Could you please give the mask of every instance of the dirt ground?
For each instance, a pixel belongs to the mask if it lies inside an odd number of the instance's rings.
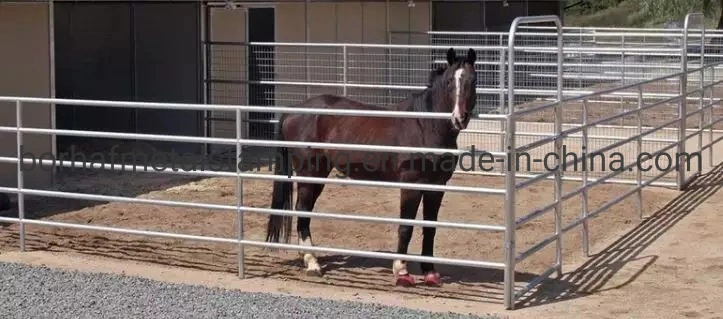
[[[579,231],[572,230],[564,242],[565,264],[563,277],[551,279],[534,295],[524,300],[519,309],[505,314],[513,317],[600,318],[715,318],[723,309],[715,301],[723,297],[723,253],[719,248],[723,235],[715,229],[723,220],[716,212],[723,199],[719,192],[723,179],[723,168],[719,167],[694,183],[689,191],[681,193],[663,189],[650,189],[644,194],[646,220],[638,225],[634,203],[628,200],[590,222],[593,256],[581,258]],[[337,256],[329,256],[319,259],[327,266],[325,279],[307,278],[300,274],[295,254],[266,253],[258,249],[247,248],[247,279],[240,280],[235,277],[235,246],[221,245],[27,226],[28,253],[17,253],[17,226],[11,225],[0,228],[0,260],[20,262],[86,271],[121,273],[166,281],[208,285],[235,289],[375,302],[429,310],[480,313],[501,313],[500,272],[441,266],[446,285],[440,288],[392,288],[388,261]],[[234,217],[230,214],[184,209],[156,208],[137,205],[104,204],[79,208],[87,203],[53,200],[30,199],[27,206],[33,217],[84,224],[107,225],[230,237],[234,236]],[[232,180],[207,179],[186,184],[159,175],[117,176],[113,188],[96,176],[65,176],[63,190],[74,191],[97,187],[96,193],[129,196],[130,185],[147,190],[182,185],[150,192],[140,197],[183,199],[208,202],[232,203],[234,191]],[[394,246],[395,232],[391,226],[358,225],[315,219],[312,224],[316,242],[323,245],[389,250]],[[352,187],[331,187],[319,201],[319,210],[349,212],[356,210],[394,217],[396,209],[396,192],[368,189],[361,193],[352,193]],[[439,256],[493,259],[501,253],[499,240],[484,234],[465,234],[439,229],[436,248]],[[464,195],[446,197],[441,216],[444,220],[499,221],[501,201]],[[519,245],[527,247],[536,239],[549,233],[548,218],[532,223],[520,230]],[[267,207],[269,189],[259,182],[245,181],[246,204]],[[254,238],[261,238],[263,217],[249,214],[244,221],[247,234]],[[554,255],[546,248],[523,268],[527,271],[541,270]],[[604,201],[607,194],[622,191],[619,185],[603,185],[592,197],[591,208]],[[485,180],[492,184],[499,183],[496,179],[457,175],[453,183],[470,185]],[[520,207],[535,207],[541,204],[532,197],[523,197]],[[571,199],[565,212],[567,221],[579,203]],[[540,185],[529,192],[539,194],[551,193],[548,185]],[[413,253],[418,253],[420,237],[418,230],[413,240]],[[520,270],[517,281],[529,280],[529,273]]]
[[[236,272],[236,246],[232,244],[204,243],[28,225],[26,238],[28,247],[31,251],[71,252],[219,272]],[[117,203],[97,203],[30,197],[27,201],[27,217],[55,221],[231,238],[236,238],[235,213],[193,209]],[[63,191],[235,205],[235,180],[230,178],[208,178],[193,181],[150,173],[85,172],[60,174],[57,189]],[[248,276],[316,283],[321,285],[390,292],[399,289],[393,287],[389,260],[318,254],[326,275],[322,278],[305,277],[302,273],[302,264],[297,252],[277,252],[246,246],[246,271]],[[393,252],[396,246],[396,227],[389,225],[329,220],[318,218],[312,221],[312,234],[316,245],[345,248]],[[417,287],[405,290],[417,295],[500,303],[502,271],[438,265],[446,285],[440,288]],[[398,215],[398,190],[366,187],[328,185],[318,202],[315,211],[346,213],[356,212],[367,215],[393,217]],[[436,256],[480,260],[503,261],[503,234],[445,229],[437,229]],[[503,225],[503,198],[499,195],[483,195],[448,193],[441,209],[439,220]],[[590,237],[593,244],[631,227],[638,222],[636,197],[632,196],[590,221]],[[517,235],[518,254],[554,232],[553,216],[551,212],[519,228]],[[518,218],[552,201],[553,187],[548,181],[519,192]],[[517,281],[522,285],[554,263],[554,243],[518,265]],[[269,207],[271,182],[258,180],[244,180],[244,205],[256,207]],[[677,195],[674,191],[657,188],[643,192],[643,214],[647,215],[661,209]],[[595,192],[590,194],[589,209],[593,210],[627,191],[631,186],[600,185]],[[244,219],[245,238],[263,241],[266,215],[246,213]],[[503,187],[503,178],[456,174],[450,184],[455,185]],[[568,233],[562,243],[566,261],[577,259],[582,251],[579,227]],[[17,225],[6,225],[0,231],[0,250],[16,251],[18,238]],[[578,196],[565,202],[563,213],[564,225],[573,220],[580,214],[581,201]],[[416,228],[409,252],[419,255],[421,242],[421,230]],[[579,184],[567,181],[565,191],[573,190]],[[411,272],[420,274],[416,263],[411,263]],[[16,216],[14,210],[2,214]]]
[[[551,316],[577,318],[617,318],[623,316],[659,318],[700,317],[713,318],[723,290],[723,257],[717,248],[723,236],[714,229],[723,221],[715,212],[723,197],[717,193],[723,179],[720,166],[711,174],[701,177],[691,190],[683,193],[661,188],[643,190],[642,215],[649,217],[640,225],[637,196],[631,196],[591,220],[589,226],[592,257],[582,257],[581,226],[569,231],[562,239],[564,275],[545,282],[535,294],[523,300],[522,309],[508,314],[526,317]],[[18,254],[18,225],[0,224],[0,260],[15,260],[67,267],[79,261],[74,267],[95,271],[115,271],[169,280],[234,287],[239,289],[352,299],[410,306],[429,310],[484,313],[502,311],[502,271],[438,265],[445,286],[439,287],[394,288],[390,260],[322,254],[317,255],[325,273],[323,278],[303,276],[302,262],[296,252],[269,251],[247,246],[245,252],[246,280],[234,278],[237,267],[237,246],[232,244],[208,243],[36,226],[26,226],[27,247],[31,254]],[[26,196],[26,218],[229,238],[236,238],[236,213],[208,210],[42,198]],[[54,190],[73,192],[234,205],[236,186],[233,178],[185,178],[147,173],[86,172],[60,174]],[[395,252],[397,227],[390,225],[317,219],[312,219],[312,235],[316,246]],[[352,186],[327,185],[314,211],[392,217],[398,217],[399,190]],[[437,229],[435,256],[501,262],[503,257],[503,234],[443,229]],[[482,195],[447,193],[440,212],[440,221],[503,225],[503,197],[499,195]],[[554,233],[554,216],[551,212],[522,226],[517,232],[517,254]],[[553,183],[545,181],[518,192],[517,218],[552,202]],[[554,264],[554,242],[518,265],[516,279],[521,286]],[[245,206],[269,207],[272,182],[248,179],[243,182]],[[633,186],[606,184],[597,186],[589,195],[588,204],[590,212],[629,190]],[[244,238],[263,241],[267,215],[244,213]],[[503,187],[503,178],[456,174],[450,185]],[[563,225],[575,220],[581,212],[581,198],[577,196],[563,203]],[[665,233],[694,210],[695,223],[688,228],[677,227],[677,234]],[[409,251],[418,255],[421,247],[421,229],[416,228]],[[569,181],[563,186],[566,192],[578,187],[580,183]],[[418,263],[411,263],[410,271],[419,276]],[[4,216],[17,216],[16,209],[0,213]],[[546,121],[549,116],[525,119],[531,121]],[[645,124],[652,125],[659,119],[651,116]],[[664,307],[681,303],[686,305],[672,309]]]

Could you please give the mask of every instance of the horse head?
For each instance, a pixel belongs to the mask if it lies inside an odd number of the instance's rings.
[[[466,128],[471,118],[471,113],[476,104],[476,84],[477,80],[475,64],[476,58],[476,52],[470,48],[465,57],[458,57],[454,49],[450,48],[447,52],[447,67],[438,69],[431,72],[429,79],[430,83],[436,80],[442,85],[435,86],[444,97],[442,100],[443,105],[437,105],[438,111],[443,112],[452,112],[452,116],[451,120],[454,130],[460,131]]]

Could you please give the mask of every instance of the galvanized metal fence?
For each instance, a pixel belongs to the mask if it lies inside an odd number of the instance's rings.
[[[625,113],[640,103],[655,103],[684,94],[691,84],[697,88],[716,80],[714,69],[708,74],[692,74],[684,81],[676,77],[662,77],[694,67],[700,67],[707,61],[718,61],[722,56],[715,47],[709,48],[702,17],[690,14],[685,21],[685,27],[675,32],[647,32],[643,30],[598,32],[584,35],[592,39],[583,39],[582,35],[568,34],[563,33],[564,52],[562,92],[563,96],[575,96],[648,80],[640,102],[635,92],[613,90],[588,100],[590,116],[600,117],[607,114]],[[540,90],[540,86],[552,87],[535,79],[536,76],[557,77],[552,72],[546,74],[531,72],[528,66],[555,64],[537,61],[537,57],[528,56],[514,61],[515,71],[510,73],[527,79],[515,82],[515,90],[525,90],[530,94],[538,94],[538,102],[531,102],[525,98],[516,97],[513,106],[522,109],[534,108],[536,104],[554,100],[555,89]],[[590,130],[589,141],[593,146],[602,146],[623,140],[639,130],[637,120],[629,115],[600,123]],[[516,134],[527,139],[533,139],[553,136],[554,111],[547,112],[527,112],[521,115]],[[697,120],[688,118],[687,128],[682,129],[680,125],[670,127],[643,138],[643,150],[659,149],[677,141],[683,131],[691,133],[709,121],[703,113]],[[498,38],[505,40],[510,36],[499,33],[461,32],[429,32],[436,43],[443,42],[450,46],[461,42],[466,44],[489,43]],[[531,26],[527,29],[540,28],[534,32],[524,31],[517,34],[516,40],[521,48],[537,52],[554,52],[554,48],[532,46],[541,41],[529,39],[551,38],[550,27]],[[648,129],[680,114],[678,101],[668,101],[667,105],[647,114],[640,125]],[[503,130],[497,122],[479,121],[478,125],[487,130],[469,130],[479,136],[478,140],[495,140],[493,136],[501,136]],[[582,121],[581,113],[566,110],[562,127],[578,127]],[[711,93],[687,95],[688,103],[706,104],[714,99]],[[634,170],[624,172],[608,182],[634,183],[638,172]],[[673,173],[656,181],[655,185],[674,186],[678,183]],[[573,169],[565,172],[565,179],[581,180],[581,171]],[[625,154],[635,153],[634,145],[625,145],[615,149]],[[592,178],[600,177],[604,173],[598,169],[585,172]],[[619,55],[618,61],[606,61],[605,55]],[[639,56],[634,62],[627,61],[626,55]],[[588,63],[576,60],[584,55],[588,55]],[[583,84],[580,80],[582,76],[594,81]],[[580,74],[580,67],[587,67],[586,75]],[[716,109],[710,109],[706,116],[712,117]],[[723,38],[723,33],[719,32],[711,38]],[[653,177],[654,173],[646,170],[643,175]],[[499,143],[493,149],[503,149],[503,144]],[[503,171],[483,173],[501,175]],[[574,150],[580,153],[580,141]],[[653,79],[665,79],[657,81],[648,81]]]
[[[400,102],[410,91],[422,89],[431,68],[444,62],[444,52],[449,46],[458,48],[471,47],[478,50],[478,102],[474,112],[478,114],[504,114],[508,112],[505,94],[507,89],[505,49],[510,33],[498,32],[454,32],[430,31],[417,37],[396,31],[390,38],[400,43],[384,44],[293,43],[224,42],[208,41],[212,52],[247,52],[247,56],[236,59],[209,60],[210,70],[233,70],[234,79],[209,74],[208,83],[233,83],[237,86],[249,88],[264,86],[264,97],[248,103],[254,105],[289,105],[315,94],[327,93],[344,95],[372,104],[390,104]],[[723,32],[713,32],[706,37],[701,19],[692,18],[682,29],[660,31],[641,29],[608,29],[592,32],[573,31],[563,34],[564,55],[562,77],[563,96],[572,96],[659,77],[683,71],[683,64],[693,66],[703,62],[701,53],[704,49],[709,60],[723,58],[717,50],[723,46],[707,43],[715,39],[723,39]],[[531,26],[517,32],[516,91],[515,102],[526,108],[540,102],[555,100],[557,67],[554,27]],[[461,135],[459,143],[465,149],[504,151],[503,139],[504,125],[503,121],[484,121],[476,118]],[[613,92],[590,101],[593,113],[623,112],[637,103],[635,94]],[[595,145],[617,139],[635,129],[636,123],[624,118],[597,126],[591,136]],[[521,121],[518,134],[531,138],[548,134],[553,121],[549,114],[527,114]],[[681,94],[678,78],[651,84],[642,95],[646,102]],[[265,113],[264,117],[258,116],[246,120],[244,128],[251,136],[270,139],[273,132],[273,114]],[[658,148],[676,140],[676,130],[665,130],[644,140],[645,148]],[[255,68],[268,70],[251,78],[243,76],[251,68],[244,62],[252,58],[256,63]],[[460,173],[468,173],[500,176],[505,173],[501,166],[496,170],[472,172],[460,169]],[[635,172],[619,175],[613,182],[633,183]],[[229,94],[220,91],[211,94],[212,103]],[[670,185],[674,178],[668,175],[655,185]],[[644,126],[651,127],[660,115],[642,121]],[[567,177],[581,179],[580,172],[568,172]],[[234,103],[250,101],[251,97],[247,94]],[[234,118],[230,113],[225,121],[232,124]],[[212,136],[229,131],[213,131]],[[672,107],[665,112],[677,112],[676,108]],[[223,119],[212,120],[220,126]],[[563,125],[576,125],[579,120]],[[600,172],[591,172],[594,178]]]
[[[587,153],[600,152],[606,158],[621,146],[632,143],[637,155],[647,151],[653,160],[674,147],[679,151],[709,151],[709,165],[713,164],[713,146],[723,138],[712,129],[723,117],[714,113],[719,102],[714,89],[719,84],[720,62],[693,64],[686,50],[674,50],[669,54],[683,54],[681,71],[633,83],[627,82],[586,92],[566,91],[563,80],[566,49],[560,21],[557,16],[518,17],[513,23],[504,46],[475,47],[492,61],[501,58],[502,73],[494,75],[502,81],[479,90],[498,95],[505,104],[503,115],[479,112],[475,130],[500,131],[494,140],[503,146],[497,150],[487,148],[489,154],[504,161],[504,188],[357,181],[342,179],[280,176],[242,172],[239,168],[234,172],[209,171],[153,170],[148,172],[236,178],[236,205],[225,205],[52,191],[24,187],[24,175],[21,165],[31,160],[22,158],[21,149],[25,136],[37,134],[221,144],[234,148],[237,154],[244,155],[242,145],[270,147],[286,146],[367,151],[421,152],[441,153],[449,150],[393,146],[284,142],[249,136],[242,125],[250,112],[292,113],[448,119],[452,114],[293,108],[281,106],[252,105],[190,104],[153,103],[77,100],[21,97],[0,97],[0,102],[14,102],[17,113],[15,126],[1,126],[0,131],[17,134],[17,157],[0,157],[0,162],[18,164],[17,187],[0,187],[0,192],[18,194],[18,218],[0,217],[0,221],[20,224],[20,249],[25,250],[25,224],[236,244],[238,248],[238,274],[244,276],[244,246],[265,247],[375,258],[428,262],[504,270],[504,306],[513,309],[515,302],[554,273],[561,274],[563,261],[561,239],[565,233],[579,226],[583,228],[583,249],[587,251],[587,224],[589,219],[606,211],[613,205],[635,194],[641,211],[641,191],[673,171],[653,168],[647,176],[641,169],[634,170],[642,161],[624,161],[619,169],[603,172],[594,178],[589,169],[581,169],[581,185],[568,192],[563,189],[562,184],[571,173],[562,167],[585,163],[583,158],[567,160],[563,146],[577,145],[588,148]],[[476,224],[456,222],[436,222],[322,212],[305,212],[254,207],[244,203],[242,179],[249,179],[429,190],[495,195],[504,201],[504,215],[501,224]],[[496,261],[392,254],[354,249],[267,243],[246,238],[242,229],[245,213],[254,213],[465,229],[504,233],[504,259]],[[415,73],[416,83],[427,81],[425,75],[436,55],[429,52],[446,48],[426,45],[296,44],[264,44],[252,43],[248,46],[275,46],[274,56],[287,55],[294,63],[275,67],[273,81],[257,80],[257,84],[287,85],[304,91],[288,91],[289,100],[323,92],[319,87],[332,88],[337,92],[362,96],[365,89],[397,90],[399,99],[408,89],[419,89],[421,85],[406,87],[403,82]],[[236,212],[237,238],[225,238],[66,223],[26,218],[24,199],[26,195],[171,206]],[[233,114],[234,137],[198,137],[63,130],[26,127],[21,111],[33,103],[85,105],[104,107],[119,107],[203,110]],[[550,268],[521,288],[515,288],[515,266],[554,242],[556,259]],[[550,211],[554,212],[555,232],[531,247],[516,247],[516,230]],[[635,187],[595,209],[588,209],[587,199],[601,184],[633,171]],[[516,211],[519,191],[550,178],[554,183],[554,198],[532,211]],[[527,35],[517,30],[522,24],[555,23],[554,42],[518,45]],[[554,76],[535,86],[526,81],[529,71],[521,61],[536,59],[544,51],[548,63],[554,63]],[[619,137],[601,145],[592,143],[599,133],[601,125],[622,119],[635,123],[631,128],[617,128]],[[389,85],[367,84],[389,75],[383,57],[395,49],[398,61],[417,68],[392,70]],[[564,201],[579,196],[584,203],[579,217],[564,226],[561,218]],[[637,103],[622,110],[595,110],[593,101],[614,102],[622,96],[631,96]],[[553,124],[538,123],[546,134],[523,134],[523,126],[535,124],[526,119],[531,114],[550,116]],[[100,163],[67,162],[60,165],[101,169],[134,169],[131,165]],[[515,159],[525,153],[538,160],[542,153],[553,154],[552,159],[521,168]],[[677,138],[653,137],[666,144],[645,148],[644,141],[668,129],[676,133]],[[678,170],[675,185],[681,188],[703,168],[694,168],[694,173]],[[652,96],[649,89],[671,83],[680,90]],[[302,47],[318,49],[311,54],[316,60],[306,60],[309,56],[278,48]],[[298,82],[297,75],[308,70],[306,63],[315,64],[314,78]],[[643,125],[648,114],[663,114],[655,123]],[[530,102],[529,94],[544,94],[547,98]],[[686,23],[683,39],[687,44],[690,23]],[[363,74],[370,64],[379,73]],[[699,144],[689,147],[686,141],[694,137]],[[499,128],[479,124],[501,122]],[[699,124],[690,130],[689,117]],[[469,154],[463,147],[451,153]],[[678,111],[669,111],[670,103],[676,105]],[[685,159],[678,158],[676,163],[686,165]],[[695,110],[689,108],[690,103],[697,103]],[[699,16],[691,14],[688,21]],[[359,67],[359,73],[349,73]]]
[[[555,260],[549,268],[522,288],[510,294],[505,293],[505,305],[509,308],[514,307],[514,303],[546,278],[555,273],[562,276],[562,237],[571,230],[582,226],[582,249],[586,256],[589,250],[588,221],[631,196],[636,195],[638,217],[642,220],[643,208],[642,190],[674,172],[675,182],[671,184],[681,190],[704,170],[714,166],[713,147],[723,138],[723,134],[713,132],[713,127],[723,121],[723,116],[713,113],[720,101],[715,94],[715,87],[723,82],[715,74],[723,62],[703,63],[703,53],[696,66],[691,65],[687,48],[689,27],[703,18],[703,14],[693,13],[686,16],[682,34],[681,71],[633,83],[623,83],[613,88],[602,88],[594,92],[564,97],[562,76],[557,77],[558,84],[555,101],[522,107],[516,96],[517,85],[516,81],[517,53],[522,50],[516,45],[519,35],[515,30],[522,22],[550,22],[546,17],[519,18],[514,21],[508,37],[508,111],[506,125],[505,145],[508,149],[509,170],[517,171],[521,169],[517,156],[527,154],[536,159],[552,155],[552,163],[541,162],[536,169],[527,168],[536,173],[518,182],[519,174],[506,173],[505,218],[506,233],[505,240],[505,263],[509,266],[522,262],[553,243],[555,248]],[[528,223],[539,218],[553,211],[555,224],[554,232],[544,239],[518,253],[515,244],[515,232]],[[515,212],[516,196],[521,190],[548,179],[554,180],[554,193],[552,199],[539,198],[539,208],[532,211]],[[626,173],[634,174],[635,187],[620,194],[592,209],[589,205],[590,194],[598,190],[600,185]],[[519,121],[534,113],[548,113],[553,117],[552,134],[525,139],[519,135]],[[592,146],[591,132],[606,124],[620,119],[637,122],[637,130],[625,132],[601,145]],[[604,99],[614,93],[636,96],[637,104],[621,112],[592,112],[592,100]],[[595,178],[591,177],[592,163],[580,154],[598,154],[604,159],[620,154],[620,164],[614,169],[604,170]],[[579,216],[564,225],[562,216],[564,201],[580,197],[582,204]],[[576,167],[581,164],[582,182],[571,190],[564,190],[563,183],[569,171],[566,167]],[[672,80],[680,91],[646,101],[644,94],[652,88],[669,85]],[[667,129],[677,133],[677,138],[659,138],[664,144],[646,148],[643,143],[645,138],[662,132]],[[559,21],[555,21],[557,25],[558,55],[558,75],[562,75],[563,61],[562,51],[563,39]],[[566,157],[565,148],[576,144],[583,152],[573,151],[573,158]],[[514,274],[505,272],[505,285],[511,289],[510,282],[514,282]],[[653,114],[663,114],[648,126],[642,124]],[[621,149],[624,145],[632,145],[633,153]],[[708,166],[704,168],[703,159],[707,152]],[[672,104],[678,112],[668,110]],[[700,162],[690,161],[697,156]],[[670,155],[670,150],[676,150],[675,155]]]

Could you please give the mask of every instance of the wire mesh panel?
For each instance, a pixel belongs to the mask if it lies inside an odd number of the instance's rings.
[[[476,67],[477,71],[477,102],[473,111],[474,115],[485,114],[499,114],[505,112],[503,108],[504,104],[505,68],[506,51],[499,41],[477,41],[478,36],[474,36],[468,41],[459,42],[434,35],[430,33],[416,33],[394,32],[390,37],[393,44],[426,44],[438,47],[437,49],[423,51],[432,51],[428,55],[433,67],[446,64],[446,50],[451,47],[455,49],[458,55],[465,54],[468,48],[474,47],[477,55]],[[473,118],[470,122],[467,129],[462,132],[457,140],[460,148],[469,150],[476,156],[478,151],[504,151],[501,145],[502,131],[500,122],[483,120]],[[409,59],[403,55],[391,61],[391,72],[397,71],[401,75],[405,74],[403,68],[417,68],[418,66],[410,64]],[[469,163],[469,159],[461,158],[462,169],[467,172],[476,172],[479,168]],[[429,66],[422,64],[423,69],[419,79],[408,76],[401,79],[411,79],[419,83],[426,80],[427,72]],[[406,84],[402,82],[401,85],[414,85],[410,83]],[[411,56],[418,56],[410,51]],[[469,170],[463,167],[472,167]]]
[[[362,102],[378,105],[390,105],[400,102],[414,92],[423,88],[433,67],[444,64],[446,50],[451,46],[461,54],[469,47],[477,48],[478,96],[474,114],[507,113],[508,58],[507,49],[509,32],[454,32],[432,31],[427,32],[390,32],[390,44],[289,43],[211,42],[210,89],[213,103],[229,103],[284,106],[296,104],[312,96],[323,94],[343,95]],[[669,30],[567,29],[563,34],[562,92],[564,97],[577,96],[647,80],[681,71],[684,33],[679,29]],[[538,26],[522,28],[515,34],[514,53],[514,107],[521,111],[555,101],[558,87],[557,34],[554,28]],[[503,135],[505,128],[501,121],[473,119],[468,128],[459,136],[459,146],[464,149],[504,151]],[[623,113],[639,106],[637,92],[620,91],[588,99],[588,114],[596,115]],[[543,112],[530,112],[520,117],[519,138],[529,142],[550,136],[549,126],[554,117],[550,110]],[[590,143],[610,143],[624,138],[630,128],[637,127],[637,118],[617,117],[596,127]],[[672,77],[646,84],[642,104],[653,103],[680,94],[680,78]],[[673,102],[667,102],[640,119],[643,126],[651,127],[676,114],[678,110]],[[702,33],[690,33],[688,43],[689,67],[700,64],[695,52]],[[665,137],[648,138],[643,142],[654,148],[664,147],[677,133],[672,126]],[[564,107],[566,125],[580,125],[582,118],[579,104],[576,111]],[[273,130],[267,127],[263,130],[246,129],[253,138],[272,139]],[[273,114],[251,114],[247,121],[274,123]],[[270,87],[259,95],[249,94],[249,90],[258,91],[259,86]],[[694,74],[688,76],[689,83],[700,83]],[[255,72],[247,72],[249,60],[253,62]],[[632,174],[621,174],[620,178],[633,178]],[[493,173],[502,173],[503,167],[499,166]],[[215,118],[224,118],[224,114],[214,114]],[[704,123],[706,118],[699,118],[696,123]]]
[[[564,86],[566,90],[580,89],[598,85],[642,80],[673,73],[679,70],[679,57],[671,57],[671,49],[680,48],[680,33],[657,33],[609,31],[592,31],[571,31],[563,33],[563,45],[565,49],[565,66]],[[487,45],[491,44],[504,45],[508,43],[508,33],[498,32],[467,32],[429,31],[433,43],[447,45]],[[519,46],[525,46],[528,42],[533,45],[537,42],[555,40],[554,28],[538,28],[517,32]],[[517,65],[529,65],[534,61],[520,61]],[[554,77],[553,73],[538,74],[542,77]],[[549,48],[539,48],[538,53],[545,51],[549,51]],[[537,66],[555,67],[546,63]],[[668,49],[658,52],[658,48]]]
[[[420,44],[436,46],[440,48],[431,50],[430,57],[434,57],[433,62],[434,66],[445,64],[445,58],[446,50],[451,47],[455,48],[459,54],[464,54],[469,47],[477,47],[477,75],[478,91],[477,104],[474,110],[474,114],[497,114],[502,111],[500,95],[504,80],[501,76],[500,70],[504,62],[504,49],[500,41],[478,41],[478,38],[488,38],[484,36],[473,35],[466,41],[459,41],[456,37],[449,39],[444,36],[438,36],[433,33],[391,32],[391,44]],[[403,67],[407,60],[404,56],[399,56],[392,63],[392,68]],[[479,47],[487,47],[488,49],[480,50]],[[418,83],[419,79],[415,79]]]
[[[207,7],[205,38],[206,70],[205,74],[207,103],[212,104],[244,105],[249,103],[249,88],[246,82],[249,76],[246,60],[248,55],[247,47],[242,44],[246,41],[246,11],[223,7]],[[209,136],[223,138],[236,138],[236,120],[234,111],[219,111],[215,110],[207,112],[206,121],[209,128]],[[211,153],[227,156],[236,149],[226,145],[211,145]],[[246,133],[246,126],[242,129]],[[245,120],[248,115],[244,114]]]
[[[446,64],[446,52],[448,47],[344,44],[275,43],[270,44],[248,43],[249,48],[260,46],[273,46],[274,60],[257,58],[255,63],[263,68],[265,61],[272,63],[275,73],[261,76],[258,80],[247,82],[274,85],[276,89],[274,102],[278,105],[293,105],[318,94],[333,94],[344,95],[362,102],[380,105],[388,105],[398,103],[407,98],[414,92],[424,89],[429,79],[430,72],[437,66]],[[490,65],[491,72],[480,67],[479,73],[481,94],[499,96],[500,92],[499,83],[500,47],[476,48],[480,65]],[[482,113],[486,110],[498,110],[500,100],[480,99],[475,112]],[[459,54],[466,54],[462,48],[458,46]],[[255,48],[248,51],[255,52]],[[493,64],[486,61],[493,60]]]
[[[688,61],[689,68],[699,66],[699,53],[706,48],[701,48],[702,26],[694,24],[697,17],[692,17],[689,26],[687,51],[683,47],[683,30],[611,29],[565,29],[563,35],[564,57],[562,78],[563,96],[572,97],[640,82],[680,72],[683,50],[695,61]],[[556,35],[554,27],[540,26],[522,26],[516,34],[514,70],[514,106],[520,110],[531,109],[555,100],[557,78],[554,42]],[[680,94],[680,78],[671,77],[645,84],[640,104],[636,92],[622,90],[613,93],[596,96],[587,101],[590,116],[612,115],[627,112],[641,105],[651,105]],[[590,137],[590,143],[600,147],[619,141],[635,133],[638,119],[643,127],[653,127],[678,116],[678,102],[665,100],[664,103],[644,112],[641,117],[619,117],[599,123]],[[501,32],[459,32],[429,31],[430,42],[440,45],[459,46],[497,43],[507,45],[509,34]],[[553,110],[526,113],[520,117],[516,132],[526,143],[552,136]],[[642,142],[645,149],[658,149],[666,147],[678,137],[678,125],[672,125],[647,137]],[[471,130],[492,140],[492,136],[501,136],[504,126],[494,121],[481,121],[471,125]],[[576,107],[563,107],[564,128],[578,125],[582,122],[581,100]],[[689,74],[688,83],[700,84],[700,75]],[[620,179],[629,180],[635,178],[635,171],[618,175]],[[692,101],[703,101],[699,93],[692,92],[687,98]],[[695,119],[688,119],[688,123],[705,123],[706,119],[698,114]],[[622,146],[619,151],[632,152],[633,145]],[[566,176],[579,178],[581,174],[572,170]],[[498,149],[503,146],[500,138],[497,143],[488,147]],[[673,181],[676,174],[668,174],[662,180]],[[537,155],[544,156],[549,150]],[[496,170],[491,173],[501,173]]]

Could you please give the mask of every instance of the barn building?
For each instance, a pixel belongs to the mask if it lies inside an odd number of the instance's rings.
[[[246,46],[248,42],[313,42],[425,44],[430,40],[415,37],[430,30],[455,31],[505,31],[516,16],[551,14],[562,15],[562,0],[399,1],[246,1],[242,2],[81,0],[77,1],[50,0],[46,1],[0,1],[0,71],[0,96],[18,96],[135,101],[265,105],[282,104],[303,98],[295,90],[305,90],[305,95],[322,92],[312,88],[283,88],[278,86],[251,83],[266,76],[281,78],[290,70],[289,65],[274,67],[273,63],[291,52],[268,46]],[[223,120],[228,115],[190,111],[133,109],[115,109],[99,107],[25,104],[23,116],[24,125],[28,127],[166,134],[234,136],[235,128],[233,122]],[[102,143],[96,140],[24,134],[24,151],[35,154],[63,152],[72,143]],[[252,137],[259,137],[269,130],[268,114],[249,114],[247,130]],[[52,173],[37,168],[25,173],[25,187],[46,186],[52,182]],[[201,153],[207,150],[198,145],[165,142],[152,144],[158,149]],[[16,141],[14,134],[0,132],[0,153],[4,156],[16,156]],[[16,164],[0,163],[0,185],[16,186]],[[0,124],[13,126],[15,122],[15,107],[10,103],[0,103]],[[348,91],[349,95],[363,97],[363,93]],[[264,55],[266,62],[255,60]]]

